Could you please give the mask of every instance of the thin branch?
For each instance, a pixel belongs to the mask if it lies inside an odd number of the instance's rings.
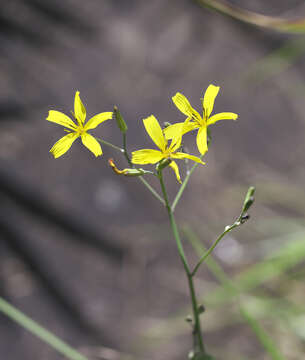
[[[112,148],[121,152],[124,153],[124,149],[121,148],[115,145],[113,145],[113,144],[99,138],[95,137],[97,141],[98,140],[101,143]]]
[[[153,187],[141,176],[140,175],[139,179],[153,195],[156,199],[157,199],[164,205],[165,205],[165,201],[163,199]],[[133,164],[127,150],[127,148],[126,133],[123,133],[123,148],[122,150],[127,161],[131,168],[134,168],[134,164]]]
[[[242,224],[241,223],[235,222],[234,224],[228,227],[226,227],[225,231],[218,237],[212,245],[201,257],[191,274],[191,276],[194,276],[198,270],[200,266],[213,251],[217,245],[224,236],[235,228]]]
[[[171,207],[172,211],[173,212],[174,212],[177,205],[183,193],[188,182],[190,178],[190,177],[199,164],[197,163],[196,162],[188,172],[183,182],[180,187],[178,192],[173,202]]]
[[[301,17],[293,19],[287,19],[280,17],[267,16],[241,8],[241,7],[234,5],[225,0],[196,0],[199,5],[203,6],[208,7],[221,13],[231,17],[237,20],[256,26],[262,27],[269,28],[273,30],[286,32],[293,33],[305,33],[305,21],[304,17]]]

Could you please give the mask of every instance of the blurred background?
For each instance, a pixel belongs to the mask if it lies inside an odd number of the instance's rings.
[[[178,91],[182,92],[199,112],[203,94],[210,82],[221,87],[213,110],[239,113],[239,120],[219,123],[212,127],[212,144],[205,158],[207,165],[196,170],[177,208],[176,214],[191,263],[195,264],[198,257],[239,213],[248,185],[255,185],[257,189],[255,206],[251,209],[251,220],[225,238],[217,248],[211,261],[199,270],[197,283],[198,293],[207,310],[202,316],[202,325],[208,350],[218,359],[235,360],[274,359],[303,360],[305,347],[304,265],[305,257],[305,174],[304,159],[305,35],[247,24],[203,6],[205,2],[186,0],[169,1],[47,0],[10,0],[1,4],[0,19],[0,202],[0,295],[38,322],[92,359],[186,359],[191,343],[190,327],[183,319],[190,311],[186,280],[169,227],[166,213],[137,179],[114,176],[106,161],[112,156],[120,169],[126,166],[123,156],[103,145],[104,156],[97,159],[77,141],[65,156],[55,160],[48,151],[64,133],[63,128],[45,121],[49,110],[54,109],[68,113],[73,107],[75,90],[79,90],[89,117],[118,105],[129,127],[127,139],[129,151],[153,146],[142,125],[143,118],[153,114],[161,121],[177,122],[184,119],[170,99]],[[56,360],[64,358],[0,313],[0,359]],[[305,17],[304,0],[230,1],[230,3],[269,16],[290,18]],[[121,146],[121,135],[114,122],[109,121],[97,128],[94,134]],[[174,176],[168,169],[166,180],[172,199],[179,188]],[[193,155],[197,153],[193,134],[185,136],[185,144]],[[239,286],[235,294],[228,290],[228,280]],[[279,353],[277,358],[267,349],[274,342]],[[259,337],[258,325],[266,334],[267,344]]]

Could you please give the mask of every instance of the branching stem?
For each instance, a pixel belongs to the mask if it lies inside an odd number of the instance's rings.
[[[114,145],[111,143],[96,137],[95,136],[96,140],[97,140],[101,143],[114,149],[123,153],[124,151],[123,149],[115,145]]]
[[[96,138],[99,142],[114,149],[123,153],[128,163],[131,168],[134,168],[134,164],[132,163],[127,150],[126,141],[126,133],[123,133],[123,149],[106,141],[99,138]],[[146,186],[146,187],[158,201],[159,201],[164,205],[166,204],[162,198],[152,186],[141,176],[137,178]]]
[[[219,236],[208,250],[203,254],[198,262],[195,267],[191,274],[192,277],[196,274],[200,266],[213,251],[217,245],[225,235],[241,224],[237,222],[234,223],[234,224],[226,228],[223,233]]]
[[[193,326],[193,331],[194,353],[205,354],[205,350],[203,341],[202,336],[200,320],[200,315],[199,310],[193,279],[188,262],[186,258],[182,244],[177,226],[173,212],[172,208],[169,203],[168,197],[162,174],[162,170],[158,170],[158,175],[164,199],[170,222],[171,227],[177,246],[179,255],[183,264],[187,278],[188,282],[191,299],[192,305],[194,325]]]
[[[185,178],[181,185],[173,202],[171,208],[173,213],[181,197],[190,178],[190,177],[199,164],[197,163],[196,163],[190,168],[192,169],[188,170]],[[201,160],[203,157],[203,155],[201,155],[200,158]]]

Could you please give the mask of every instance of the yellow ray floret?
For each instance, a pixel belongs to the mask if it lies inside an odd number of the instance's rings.
[[[147,118],[143,120],[144,125],[147,132],[153,141],[160,150],[148,149],[144,149],[132,152],[132,162],[135,164],[155,164],[160,161],[164,159],[171,159],[170,167],[172,168],[175,173],[177,180],[181,182],[178,165],[176,163],[173,159],[189,159],[199,163],[204,164],[198,157],[194,156],[181,152],[177,151],[181,144],[181,129],[176,129],[176,130],[172,138],[171,144],[169,146],[157,119],[152,115]]]
[[[102,150],[100,145],[96,139],[91,135],[87,131],[95,128],[103,122],[112,118],[112,112],[106,112],[97,114],[85,123],[86,115],[86,109],[81,100],[79,94],[78,90],[75,95],[74,106],[74,111],[73,115],[76,121],[76,123],[67,116],[61,112],[53,110],[50,110],[46,120],[63,126],[67,128],[68,135],[65,136],[58,140],[50,150],[50,151],[56,159],[61,156],[69,150],[75,140],[80,136],[84,146],[86,146],[96,157],[102,155]]]
[[[220,88],[211,84],[207,89],[204,95],[202,106],[203,106],[203,112],[202,116],[193,108],[187,98],[182,94],[178,92],[172,99],[177,108],[188,118],[182,123],[174,124],[166,128],[164,132],[166,139],[172,139],[179,131],[183,135],[188,132],[198,128],[197,139],[196,139],[199,152],[200,152],[203,156],[208,149],[207,142],[207,127],[215,123],[220,120],[235,120],[239,117],[236,113],[227,112],[219,113],[211,116],[213,109],[215,100]]]

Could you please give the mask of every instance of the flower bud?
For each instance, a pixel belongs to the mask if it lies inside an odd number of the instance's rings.
[[[116,174],[120,175],[124,174],[124,170],[126,169],[122,170],[119,170],[114,163],[113,159],[109,159],[108,162],[108,163],[112,169]]]
[[[117,124],[117,125],[122,133],[125,134],[128,128],[127,125],[124,120],[117,106],[114,106],[114,114]]]
[[[243,206],[242,210],[242,214],[246,213],[252,205],[254,202],[254,196],[253,196],[255,192],[255,187],[251,186],[250,186],[246,195]]]
[[[156,167],[157,171],[160,171],[166,167],[170,164],[172,160],[170,159],[162,159],[157,165]]]
[[[141,176],[145,174],[146,172],[145,170],[141,168],[137,169],[134,169],[129,168],[122,170],[124,171],[124,175],[127,176],[131,176],[129,177],[136,176]]]
[[[126,168],[122,170],[119,170],[116,166],[113,160],[114,159],[109,159],[108,162],[114,172],[118,175],[122,175],[132,177],[137,176],[141,176],[145,174],[152,173],[149,171],[147,171],[141,168],[138,169],[134,168]]]

